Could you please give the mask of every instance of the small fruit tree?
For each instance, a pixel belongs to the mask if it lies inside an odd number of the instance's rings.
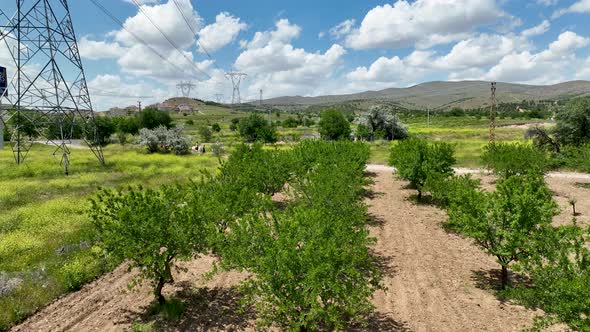
[[[167,186],[157,190],[137,188],[131,188],[125,191],[101,190],[91,202],[90,215],[97,230],[99,241],[106,251],[118,259],[130,261],[130,268],[136,268],[140,271],[139,279],[149,279],[154,287],[154,294],[159,303],[166,303],[162,291],[165,284],[173,281],[172,270],[175,260],[191,259],[195,254],[207,252],[208,223],[199,210],[199,203],[195,201],[198,196],[188,194],[179,186]]]
[[[422,198],[424,188],[429,178],[436,177],[447,177],[452,175],[454,171],[452,167],[455,163],[454,150],[450,144],[437,142],[435,143],[429,143],[424,140],[416,138],[410,138],[401,141],[392,147],[390,155],[390,165],[395,167],[399,177],[410,182],[411,185],[418,190],[418,199]]]
[[[541,235],[547,227],[551,227],[552,218],[558,213],[558,206],[553,200],[551,192],[539,174],[525,175],[513,176],[507,179],[500,179],[495,192],[488,193],[480,191],[468,196],[468,201],[451,205],[449,209],[449,222],[453,224],[455,229],[463,234],[473,238],[477,244],[491,255],[495,256],[502,269],[502,275],[501,284],[503,289],[509,284],[508,269],[512,262],[524,259],[530,254],[530,249],[535,245],[535,239]]]

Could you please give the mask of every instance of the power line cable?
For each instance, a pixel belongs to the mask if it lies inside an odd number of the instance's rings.
[[[185,70],[179,67],[157,51],[141,38],[131,31],[125,27],[122,21],[121,21],[115,16],[106,8],[101,4],[96,1],[98,0],[90,0],[94,5],[115,22],[120,26],[139,42],[153,53],[169,64],[173,67],[180,73],[185,74]]]
[[[168,42],[171,46],[183,56],[196,70],[204,75],[209,79],[212,77],[207,73],[194,64],[193,59],[191,59],[171,40],[148,14],[138,2],[137,0],[131,0],[137,6],[140,11],[150,22],[160,33]]]
[[[193,28],[184,12],[178,2],[178,0],[173,0],[173,2],[183,18],[185,22],[191,31],[194,35],[197,42],[201,48],[207,56],[213,63],[216,68],[220,70],[222,70],[217,64],[217,63],[205,46],[200,40],[200,38],[197,31]]]

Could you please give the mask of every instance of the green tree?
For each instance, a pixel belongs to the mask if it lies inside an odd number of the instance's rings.
[[[328,140],[346,140],[350,138],[351,131],[350,124],[342,112],[334,109],[330,109],[325,111],[321,114],[319,125],[319,131],[322,138]]]
[[[257,114],[253,113],[247,117],[241,119],[238,126],[240,135],[246,142],[254,142],[275,143],[277,139],[276,129],[271,125],[261,116]]]
[[[282,126],[285,128],[295,128],[299,126],[300,124],[300,122],[296,119],[290,116],[288,118],[283,121],[282,122]]]
[[[138,117],[132,116],[118,116],[112,117],[112,121],[113,121],[116,127],[117,132],[129,134],[133,135],[137,135],[139,131],[140,127],[139,121]]]
[[[372,135],[371,129],[367,126],[363,124],[358,124],[357,127],[356,133],[356,137],[363,140],[370,140]]]
[[[372,138],[378,138],[392,140],[408,138],[408,127],[404,124],[401,121],[391,108],[384,106],[372,106],[369,111],[362,115],[359,120],[359,125],[363,125],[369,129]]]
[[[203,125],[199,127],[198,130],[199,135],[204,142],[210,142],[212,138],[212,132],[210,128],[207,126]]]
[[[214,132],[219,133],[221,131],[221,127],[218,123],[214,123],[211,127],[211,128]]]
[[[208,196],[195,192],[189,195],[181,186],[168,186],[159,190],[132,188],[125,192],[105,189],[99,192],[91,202],[92,206],[89,212],[97,231],[100,243],[108,253],[121,260],[128,260],[132,267],[139,269],[141,279],[151,280],[157,301],[161,304],[166,303],[162,291],[164,284],[173,282],[172,269],[176,260],[188,260],[196,254],[206,252],[209,228],[208,220],[201,209],[201,200]]]
[[[424,140],[416,138],[408,138],[393,146],[390,153],[390,165],[395,166],[398,176],[403,179],[410,181],[410,184],[418,190],[418,198],[421,199],[425,185],[429,178],[434,177],[438,178],[451,176],[454,172],[452,167],[456,161],[454,157],[454,149],[450,144],[438,142],[434,143],[429,143]]]
[[[239,118],[233,118],[231,121],[229,129],[232,131],[234,131],[238,130],[238,128],[240,120]]]
[[[93,121],[88,121],[86,124],[87,127],[86,130],[87,139],[94,144],[97,144],[101,146],[107,145],[110,141],[110,137],[115,133],[116,129],[115,123],[108,117],[102,116],[96,116]]]
[[[140,128],[154,129],[161,126],[165,126],[166,128],[170,128],[173,126],[172,119],[169,113],[160,111],[154,108],[148,107],[138,114],[138,120]]]
[[[505,178],[514,175],[522,175],[531,172],[542,174],[546,172],[549,164],[545,152],[530,145],[517,143],[516,144],[506,143],[494,143],[486,146],[481,157],[484,164],[496,174]]]
[[[495,256],[502,269],[501,285],[503,289],[509,284],[508,268],[512,262],[526,259],[534,246],[536,240],[546,227],[551,227],[552,218],[558,214],[559,210],[542,176],[537,174],[515,175],[507,179],[499,179],[495,192],[489,193],[481,191],[473,192],[468,201],[460,202],[451,205],[449,209],[449,220],[458,231],[474,239],[476,244],[487,251],[490,255]]]
[[[556,114],[556,119],[557,125],[555,129],[556,136],[560,143],[564,145],[578,145],[586,143],[590,143],[590,100],[589,96],[584,98],[578,98],[568,102],[565,108]]]

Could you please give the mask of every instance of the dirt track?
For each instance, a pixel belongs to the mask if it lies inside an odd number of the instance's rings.
[[[375,294],[374,302],[378,312],[371,322],[371,330],[395,331],[518,331],[532,325],[533,317],[541,313],[497,300],[489,289],[497,280],[498,265],[468,240],[445,232],[440,225],[447,218],[444,212],[432,206],[415,204],[407,199],[415,192],[404,188],[406,183],[394,179],[391,170],[372,167],[370,171],[375,183],[369,211],[375,220],[370,232],[378,241],[374,249],[384,260],[386,292],[381,291]],[[144,314],[152,299],[148,284],[130,292],[126,286],[134,277],[123,266],[77,292],[65,296],[12,330],[19,331],[125,331],[132,329],[133,322],[144,322],[152,320]],[[189,270],[178,275],[174,287],[166,286],[166,296],[174,295],[187,303],[187,311],[181,320],[175,323],[157,322],[162,330],[181,331],[254,330],[253,315],[241,315],[237,312],[239,295],[231,288],[245,276],[235,273],[224,273],[208,281],[203,280],[202,274],[210,270],[214,260],[208,256],[183,265]],[[574,190],[579,199],[590,197],[588,189],[572,188],[572,183],[562,179],[549,179],[550,184],[562,206],[567,203],[561,197]],[[587,219],[586,211],[590,211],[590,198],[580,203],[583,218]],[[559,222],[570,220],[565,210],[559,218]]]

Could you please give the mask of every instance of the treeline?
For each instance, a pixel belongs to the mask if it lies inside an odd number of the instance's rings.
[[[365,324],[373,309],[370,299],[374,291],[380,288],[381,274],[368,248],[372,241],[366,228],[367,208],[363,200],[365,180],[364,171],[369,155],[369,146],[360,143],[342,142],[306,141],[289,151],[263,149],[261,145],[239,145],[229,159],[222,164],[217,175],[207,175],[191,185],[168,186],[153,190],[134,188],[119,191],[102,190],[92,202],[90,213],[97,231],[97,240],[113,260],[127,260],[140,271],[142,277],[152,282],[155,296],[162,306],[167,302],[161,291],[166,283],[172,282],[175,263],[198,255],[211,253],[219,259],[219,267],[225,270],[249,271],[252,276],[241,283],[244,304],[256,312],[260,325],[301,331],[341,329],[356,324]],[[289,199],[278,206],[271,198],[276,192],[284,192]]]
[[[113,134],[117,134],[118,137],[129,134],[137,135],[142,128],[153,129],[163,126],[169,128],[174,126],[172,119],[168,113],[159,111],[154,108],[147,108],[134,116],[130,116],[108,117],[95,115],[94,119],[90,118],[84,120],[77,117],[73,118],[58,114],[41,115],[40,113],[30,111],[24,112],[19,115],[15,113],[10,119],[8,123],[8,127],[5,127],[3,133],[5,142],[12,139],[10,133],[18,126],[22,135],[26,138],[32,140],[42,138],[50,140],[73,139],[86,139],[93,144],[104,145],[110,143],[110,139]]]
[[[590,227],[580,227],[575,223],[575,199],[569,200],[574,209],[573,221],[570,225],[556,227],[552,225],[553,217],[559,213],[559,209],[543,177],[549,165],[546,153],[532,146],[523,144],[492,144],[486,147],[482,160],[499,178],[494,192],[485,191],[478,180],[472,179],[469,175],[455,176],[452,167],[455,162],[452,145],[445,143],[430,143],[417,139],[407,139],[392,148],[390,163],[397,168],[400,177],[409,181],[419,192],[418,198],[429,192],[431,201],[446,209],[449,217],[445,226],[450,230],[472,239],[474,243],[494,257],[501,268],[499,297],[515,300],[527,306],[543,309],[547,315],[535,323],[538,328],[557,322],[567,323],[573,330],[590,330]],[[524,283],[510,277],[510,268],[525,276],[528,282]]]

